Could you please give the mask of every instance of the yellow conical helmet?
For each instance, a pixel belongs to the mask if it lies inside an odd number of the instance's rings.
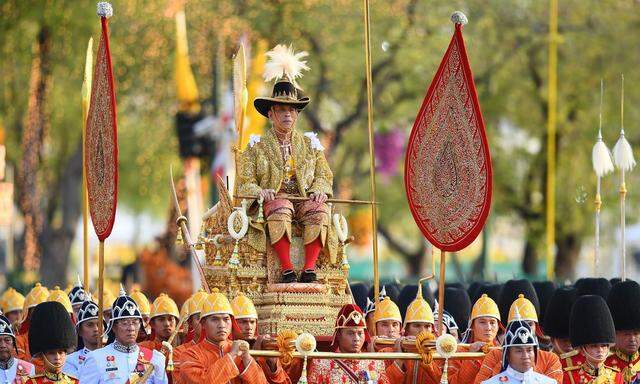
[[[188,298],[183,304],[180,309],[180,319],[186,319],[191,316],[191,313],[189,311],[189,307],[191,300],[191,298]]]
[[[40,283],[36,283],[35,285],[27,295],[25,299],[24,305],[24,309],[32,308],[41,303],[47,301],[49,295],[49,291],[46,287],[41,285]]]
[[[252,301],[248,297],[243,294],[240,294],[234,298],[231,303],[234,315],[236,319],[243,319],[247,318],[252,319],[258,319],[258,315],[255,307]]]
[[[73,313],[73,309],[71,303],[67,294],[65,291],[61,290],[59,286],[55,286],[53,290],[51,290],[49,295],[47,301],[53,302],[57,302],[63,305],[69,313]]]
[[[151,307],[150,303],[148,299],[138,288],[134,288],[130,296],[135,302],[137,304],[140,311],[141,315],[145,316],[149,316],[151,313]]]
[[[113,304],[116,300],[116,298],[114,294],[109,289],[105,288],[103,290],[103,306],[104,310],[103,311],[111,310]]]
[[[434,324],[434,315],[432,310],[427,302],[423,299],[422,292],[422,288],[421,283],[418,287],[417,297],[413,300],[407,308],[405,316],[404,325],[405,326],[409,323],[416,323],[418,322]]]
[[[210,294],[208,294],[206,299],[202,301],[201,308],[201,320],[205,317],[210,315],[221,314],[227,314],[233,316],[233,311],[231,305],[229,301],[225,295],[219,292],[219,290],[214,288]]]
[[[201,288],[190,297],[189,304],[189,316],[199,313],[201,313],[202,305],[203,301],[208,297],[208,294]]]
[[[151,309],[150,318],[152,319],[157,316],[170,315],[174,316],[178,321],[180,317],[177,305],[174,300],[170,298],[167,294],[161,293],[154,301]]]
[[[536,312],[535,307],[531,301],[525,298],[523,294],[519,294],[517,299],[514,301],[510,307],[508,318],[508,322],[511,322],[515,317],[516,313],[516,309],[519,314],[520,320],[525,321],[533,321],[538,322],[538,317]]]
[[[5,314],[14,311],[23,309],[25,301],[25,297],[13,288],[9,287],[4,293],[0,300],[2,304],[2,310]]]
[[[483,294],[476,302],[473,307],[471,312],[471,316],[469,322],[470,323],[475,319],[479,317],[491,317],[495,318],[500,322],[500,313],[497,305],[494,300],[487,295]]]
[[[376,323],[380,321],[388,320],[392,320],[402,322],[402,318],[398,307],[388,296],[375,305],[376,308],[374,314],[374,322]]]

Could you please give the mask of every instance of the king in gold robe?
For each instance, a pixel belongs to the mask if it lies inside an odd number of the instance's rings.
[[[301,97],[295,79],[301,76],[299,71],[293,72],[287,63],[305,56],[293,53],[292,49],[279,45],[266,54],[271,60],[266,67],[274,73],[264,73],[267,80],[276,80],[271,97],[259,97],[254,100],[254,107],[271,121],[271,126],[263,136],[251,135],[248,147],[242,154],[238,178],[238,194],[245,196],[258,196],[265,200],[263,208],[266,219],[266,226],[256,220],[258,214],[255,203],[250,211],[253,217],[249,234],[249,244],[258,251],[265,252],[267,235],[279,258],[282,274],[282,283],[296,282],[297,276],[290,258],[290,246],[292,238],[292,221],[296,222],[302,226],[305,251],[305,265],[300,277],[300,282],[312,282],[316,280],[315,267],[321,249],[326,248],[332,261],[336,260],[337,240],[331,229],[329,217],[330,213],[326,200],[332,196],[333,176],[323,152],[324,148],[314,133],[300,133],[294,128],[299,114],[309,102],[309,97]],[[305,62],[300,62],[298,68],[306,69]],[[306,200],[294,199],[290,197],[307,198]]]

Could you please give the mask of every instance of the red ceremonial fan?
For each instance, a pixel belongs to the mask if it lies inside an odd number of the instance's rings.
[[[108,27],[108,19],[113,13],[110,3],[98,3],[98,14],[101,18],[102,32],[97,54],[97,59],[94,67],[92,93],[86,126],[85,161],[87,176],[87,186],[90,214],[97,237],[102,243],[111,233],[114,222],[117,202],[118,182],[118,155],[115,90],[113,76],[109,46]]]
[[[482,116],[461,30],[467,19],[462,13],[456,12],[451,16],[456,28],[453,37],[424,99],[412,129],[409,139],[405,162],[405,187],[410,208],[415,221],[427,240],[442,251],[459,251],[471,243],[482,230],[490,209],[492,190],[492,168],[484,121]]]
[[[90,105],[86,123],[84,158],[86,173],[87,193],[90,213],[95,232],[100,241],[99,246],[98,299],[99,311],[98,328],[102,335],[104,302],[104,281],[103,277],[104,267],[104,241],[111,233],[114,224],[117,202],[118,180],[118,153],[115,90],[109,45],[108,24],[108,18],[112,16],[113,10],[110,3],[100,1],[97,5],[97,14],[101,20],[102,31],[98,49],[96,62],[94,68]]]

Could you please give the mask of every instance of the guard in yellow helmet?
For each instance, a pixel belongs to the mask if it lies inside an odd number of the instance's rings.
[[[200,315],[203,301],[209,296],[202,288],[189,298],[188,302],[188,317],[187,322],[188,330],[185,338],[184,343],[190,343],[195,344],[200,340],[201,332]]]
[[[434,326],[434,314],[428,303],[423,298],[421,285],[419,285],[416,297],[407,308],[404,321],[404,337],[397,339],[395,347],[395,352],[403,352],[402,347],[403,339],[410,339],[415,340],[416,336],[422,333],[419,337],[423,337],[422,335],[429,334],[435,339],[433,334]],[[423,383],[435,384],[440,381],[432,380],[427,371],[422,364],[418,364],[414,361],[406,360],[396,360],[393,364],[389,364],[386,371],[391,383],[404,383],[408,384]]]
[[[112,316],[112,306],[116,299],[115,295],[108,289],[104,287],[103,294],[103,317],[105,322],[108,324]]]
[[[252,343],[256,338],[258,333],[257,328],[258,315],[252,300],[243,294],[240,294],[232,300],[231,304],[233,311],[235,320],[233,328],[233,335],[234,339],[241,339]]]
[[[433,333],[434,327],[434,315],[432,309],[422,295],[422,288],[420,285],[416,297],[407,308],[405,316],[403,330],[404,336],[415,336],[424,331]]]
[[[263,345],[263,341],[272,339],[269,335],[258,335],[258,314],[253,303],[250,298],[240,292],[231,302],[234,318],[232,322],[232,332],[234,340],[243,340],[252,345],[252,349],[261,350]],[[257,361],[264,373],[269,383],[278,384],[290,383],[289,377],[285,374],[281,366],[279,359],[270,359],[258,358]]]
[[[500,328],[500,312],[496,303],[488,295],[484,294],[476,301],[472,308],[468,329],[463,335],[463,342],[470,344],[468,346],[462,345],[458,347],[458,352],[476,352],[481,351],[488,352],[490,348],[499,346],[497,335]],[[468,360],[455,360],[449,363],[448,378],[450,384],[464,384],[473,383],[476,376],[481,367],[482,361],[475,359]],[[431,364],[426,369],[432,380],[439,380],[442,374],[442,368],[436,364]]]
[[[139,309],[142,316],[142,323],[143,325],[139,334],[137,342],[141,342],[146,340],[149,336],[150,332],[150,317],[151,305],[147,297],[141,292],[139,288],[134,288],[131,293],[130,297],[135,301]]]
[[[396,338],[400,337],[400,333],[402,324],[402,318],[398,306],[388,297],[386,297],[377,304],[374,312],[375,334],[378,337],[383,337],[396,339]]]
[[[525,322],[529,327],[532,334],[538,334],[537,340],[541,334],[539,330],[537,313],[534,304],[522,294],[518,294],[517,298],[511,305],[509,309],[508,320],[508,324],[515,322]],[[555,354],[547,351],[537,350],[535,363],[533,368],[535,372],[543,374],[556,380],[562,383],[562,366],[559,357]],[[476,376],[475,383],[480,383],[485,380],[488,380],[502,371],[503,367],[503,354],[501,348],[488,351]]]
[[[39,304],[47,301],[49,294],[49,290],[38,282],[35,285],[27,295],[24,302],[22,317],[18,332],[18,336],[16,337],[17,353],[17,357],[22,360],[30,361],[31,357],[29,351],[29,346],[28,337],[31,315],[35,307]]]
[[[148,340],[139,343],[140,346],[159,351],[168,352],[172,347],[168,345],[163,349],[163,345],[166,345],[169,339],[175,330],[180,316],[177,306],[174,300],[164,293],[161,293],[153,303],[150,316],[150,324],[152,329],[150,337]]]
[[[209,296],[204,290],[201,289],[193,294],[182,306],[180,315],[182,319],[186,318],[185,327],[187,330],[182,344],[173,350],[174,371],[172,376],[174,384],[178,384],[182,382],[180,373],[179,373],[185,352],[199,342],[201,337],[201,333],[200,314],[203,301]]]
[[[64,307],[69,313],[75,326],[76,319],[72,305],[66,292],[61,290],[59,286],[55,286],[53,290],[51,290],[47,301],[51,301],[58,302],[64,306]]]
[[[4,293],[1,299],[2,305],[2,310],[7,319],[9,320],[12,325],[16,323],[21,319],[24,305],[25,301],[25,297],[13,288],[9,287]]]
[[[233,311],[227,297],[215,289],[202,303],[201,312],[201,322],[203,329],[202,340],[197,344],[186,351],[180,368],[179,375],[181,382],[189,384],[214,383],[244,383],[248,384],[267,383],[266,378],[261,368],[249,353],[249,347],[247,342],[243,340],[232,341],[228,339],[231,335],[233,316]]]

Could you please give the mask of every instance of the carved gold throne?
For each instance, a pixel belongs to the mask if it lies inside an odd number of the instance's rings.
[[[279,284],[280,266],[278,258],[267,237],[265,252],[260,252],[250,245],[247,235],[238,242],[238,265],[231,261],[235,243],[227,228],[227,221],[233,210],[232,200],[222,181],[218,179],[219,202],[204,215],[201,234],[198,243],[205,251],[206,261],[204,268],[205,277],[210,288],[217,288],[231,299],[241,292],[252,299],[260,317],[258,323],[260,334],[274,334],[283,329],[293,330],[297,332],[309,332],[317,336],[329,335],[333,333],[335,319],[342,305],[353,302],[348,286],[348,264],[345,258],[344,247],[349,241],[339,245],[336,260],[332,263],[325,251],[320,254],[316,270],[319,283],[311,284],[294,283],[290,284]],[[304,248],[302,242],[301,229],[294,221],[291,254],[292,262],[299,272],[304,264]]]

